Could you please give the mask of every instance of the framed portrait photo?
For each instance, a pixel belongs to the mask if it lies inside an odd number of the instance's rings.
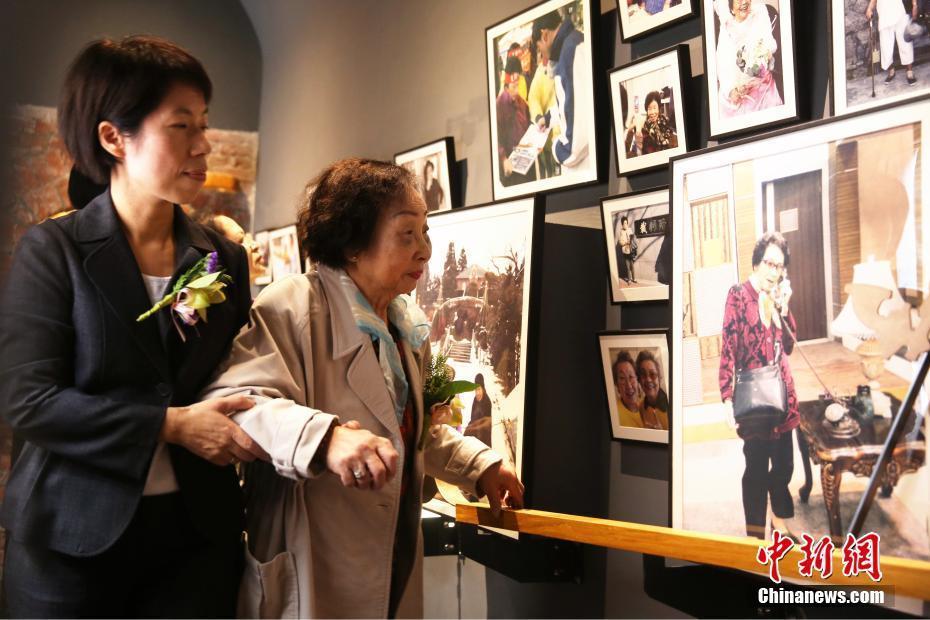
[[[621,35],[624,42],[629,42],[694,16],[697,12],[698,0],[617,0],[617,9]]]
[[[432,142],[394,155],[394,163],[408,169],[416,178],[429,212],[448,210],[454,207],[453,185],[454,179],[453,172],[455,164],[454,141],[452,137],[446,137]]]
[[[797,93],[792,0],[702,0],[705,65],[707,83],[710,138],[717,139],[794,121],[799,118]]]
[[[602,218],[612,304],[668,299],[671,274],[672,230],[668,188],[659,188],[604,198],[601,202]]]
[[[520,474],[525,468],[528,416],[533,413],[535,327],[534,300],[538,293],[538,263],[541,256],[542,199],[530,197],[508,201],[435,213],[428,216],[433,251],[414,292],[414,299],[429,318],[432,355],[444,355],[456,378],[475,382],[480,388],[459,395],[453,403],[459,415],[450,423],[465,435],[475,437],[494,449]],[[437,481],[442,496],[451,504],[468,501],[457,487]],[[530,494],[532,481],[523,480]]]
[[[296,224],[284,227],[268,231],[269,264],[273,281],[277,281],[291,275],[303,273]]]
[[[667,330],[634,330],[630,331],[603,332],[598,335],[605,390],[613,439],[629,439],[662,443],[668,443],[670,414],[669,385],[669,354]]]
[[[486,29],[486,51],[493,196],[496,200],[597,181],[599,168],[597,159],[592,41],[594,27],[591,0],[547,0],[517,15]]]
[[[703,532],[770,539],[773,527],[842,543],[906,394],[917,373],[917,351],[907,345],[913,317],[927,312],[930,259],[925,201],[930,191],[930,176],[924,172],[930,127],[930,98],[925,98],[802,125],[682,156],[671,163],[673,227],[672,346],[672,527]],[[880,534],[883,555],[930,561],[930,470],[926,463],[926,400],[910,416],[886,466],[877,471],[882,495],[867,501],[863,531]],[[752,384],[748,372],[774,364],[785,385],[785,403],[754,419],[734,407],[741,385]]]
[[[666,166],[670,158],[687,152],[687,142],[682,84],[684,79],[690,78],[690,64],[686,46],[681,45],[637,60],[632,63],[611,70],[608,74],[618,176]]]
[[[868,15],[869,2],[854,0],[832,0],[830,9],[832,109],[835,116],[905,100],[930,92],[930,66],[925,62],[915,62],[915,52],[930,44],[926,29],[930,15],[920,13],[921,2],[910,2],[910,12],[903,2],[878,2]]]

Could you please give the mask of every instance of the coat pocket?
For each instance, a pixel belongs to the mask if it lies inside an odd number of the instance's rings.
[[[298,600],[298,584],[295,557],[293,553],[285,551],[277,554],[269,562],[258,562],[245,543],[245,567],[239,593],[237,617],[242,618],[298,618],[299,609]]]

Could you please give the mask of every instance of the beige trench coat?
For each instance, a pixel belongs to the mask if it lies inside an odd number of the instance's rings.
[[[257,405],[233,417],[272,457],[272,465],[261,463],[248,465],[246,476],[248,550],[239,603],[239,617],[387,617],[392,577],[407,581],[397,612],[398,617],[422,616],[422,537],[419,523],[423,474],[443,479],[473,493],[481,473],[501,459],[487,446],[444,425],[432,427],[424,449],[405,456],[397,418],[370,338],[358,329],[334,271],[323,266],[317,271],[276,282],[260,293],[251,310],[250,322],[236,338],[228,359],[204,397],[244,394],[253,398]],[[391,440],[400,455],[397,475],[379,491],[345,488],[336,475],[309,465],[321,440],[336,417],[342,421],[357,420],[363,428]],[[406,350],[405,363],[414,399],[418,439],[423,425],[422,376],[429,357],[429,342],[419,351]],[[412,456],[412,488],[401,498],[399,474]],[[392,566],[396,531],[398,550],[396,565]]]

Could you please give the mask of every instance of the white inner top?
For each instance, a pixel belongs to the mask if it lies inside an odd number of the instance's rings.
[[[179,487],[175,476],[167,447],[164,442],[158,441],[153,458],[150,466],[142,495],[158,495],[178,491]],[[142,274],[146,289],[153,305],[162,299],[172,276],[161,277]],[[153,316],[148,320],[154,320]]]

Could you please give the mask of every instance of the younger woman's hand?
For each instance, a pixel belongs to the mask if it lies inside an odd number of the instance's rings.
[[[257,459],[270,461],[270,457],[261,446],[250,437],[245,431],[228,417],[234,413],[252,408],[255,402],[244,396],[229,396],[220,398],[211,399],[186,407],[169,407],[166,412],[165,420],[159,437],[163,441],[181,446],[200,457],[218,466],[226,466],[240,461],[251,462]]]

